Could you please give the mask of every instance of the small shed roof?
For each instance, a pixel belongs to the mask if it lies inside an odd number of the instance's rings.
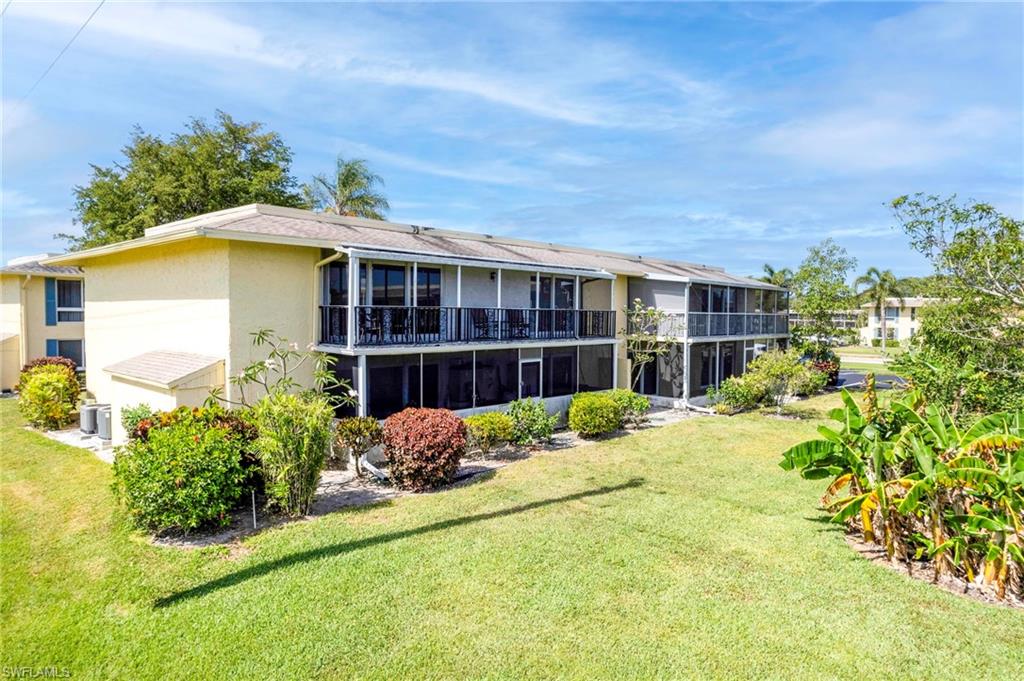
[[[212,369],[223,362],[222,358],[194,353],[171,351],[150,351],[103,368],[106,372],[114,376],[156,385],[168,389],[176,387],[199,375]]]

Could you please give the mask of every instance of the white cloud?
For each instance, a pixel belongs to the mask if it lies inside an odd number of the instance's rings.
[[[345,155],[363,157],[374,163],[388,165],[418,173],[449,178],[474,183],[524,187],[539,187],[567,192],[581,191],[576,186],[555,180],[546,172],[516,165],[507,161],[497,160],[478,163],[460,163],[456,164],[427,161],[417,157],[384,149],[352,140],[344,139],[336,139],[333,146],[344,150]]]
[[[231,20],[217,13],[191,6],[154,4],[108,3],[97,12],[87,29],[90,36],[105,35],[116,42],[104,41],[107,49],[124,51],[120,41],[126,41],[129,49],[136,43],[145,43],[175,51],[246,60],[267,66],[295,69],[302,65],[303,55],[272,45],[260,30]],[[79,28],[95,6],[82,3],[49,3],[15,2],[9,10],[13,19],[23,18]]]
[[[792,159],[803,164],[844,172],[853,171],[875,171],[906,168],[920,168],[958,158],[971,153],[975,143],[996,138],[1011,123],[1003,113],[992,108],[976,107],[943,116],[939,116],[892,110],[884,106],[827,112],[819,116],[802,118],[784,123],[768,130],[757,139],[756,144],[764,152]]]

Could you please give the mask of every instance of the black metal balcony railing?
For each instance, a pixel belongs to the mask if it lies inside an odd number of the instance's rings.
[[[355,322],[355,338],[357,346],[411,345],[528,340],[549,340],[583,338],[613,338],[615,331],[615,311],[544,309],[372,306],[357,306]],[[339,345],[347,343],[347,306],[321,306],[321,342]]]
[[[688,314],[688,336],[693,337],[722,336],[746,336],[787,334],[789,330],[789,316],[787,312],[769,313],[718,313],[696,312]]]

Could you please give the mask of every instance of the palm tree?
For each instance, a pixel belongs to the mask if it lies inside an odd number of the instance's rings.
[[[881,349],[884,354],[886,350],[886,344],[887,334],[885,308],[888,299],[897,299],[901,308],[904,304],[903,286],[891,270],[881,271],[874,267],[870,267],[865,274],[857,278],[854,284],[855,289],[861,299],[873,304],[875,312],[879,317],[881,329]],[[861,286],[865,286],[864,290],[860,290]]]
[[[788,268],[784,268],[777,270],[767,263],[763,265],[764,276],[759,277],[760,280],[770,284],[784,288],[788,288],[792,284],[793,272]]]
[[[385,212],[390,208],[388,200],[375,189],[384,184],[380,176],[370,171],[366,161],[361,159],[346,160],[339,154],[336,163],[336,171],[333,179],[322,174],[314,176],[311,182],[302,186],[302,192],[305,200],[311,209],[326,213],[383,220]]]

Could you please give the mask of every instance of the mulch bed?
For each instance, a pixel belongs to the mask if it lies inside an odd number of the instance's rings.
[[[1024,609],[1024,601],[1009,592],[1004,600],[998,599],[994,587],[982,583],[972,582],[950,575],[943,575],[936,582],[934,566],[931,561],[917,560],[906,562],[889,560],[884,548],[874,543],[866,543],[856,536],[847,534],[846,540],[850,547],[864,558],[873,563],[881,565],[908,577],[933,584],[951,593],[976,600],[987,604]]]

